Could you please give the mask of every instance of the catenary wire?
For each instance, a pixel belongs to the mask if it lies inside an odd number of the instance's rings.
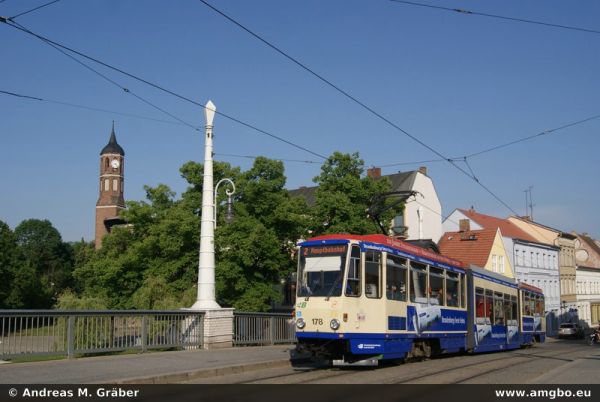
[[[596,30],[571,26],[550,23],[526,19],[498,15],[478,12],[457,8],[450,8],[429,4],[413,2],[401,0],[390,0],[390,1],[407,5],[423,7],[459,13],[465,15],[475,15],[518,22],[539,25],[556,28],[572,30],[596,34],[600,34],[600,31]]]
[[[111,110],[93,107],[84,105],[65,102],[44,98],[41,98],[28,95],[2,90],[0,90],[0,93],[17,97],[61,105],[71,107],[117,115],[134,118],[164,123],[177,125],[186,126],[185,124],[175,121],[158,119],[147,116],[138,115]],[[200,129],[200,127],[195,127],[195,129]]]
[[[183,124],[197,131],[200,131],[200,129],[187,122],[171,113],[140,96],[135,93],[104,74],[95,69],[73,56],[54,44],[44,40],[42,41],[64,55],[82,66],[105,80],[115,86],[124,91],[124,92],[133,96],[137,99],[150,106],[158,110]],[[29,30],[21,24],[14,22],[13,23],[29,32]]]
[[[309,164],[319,164],[323,162],[305,160],[286,159],[278,158],[269,158],[271,159],[279,161],[288,162],[293,162]],[[234,154],[218,153],[213,154],[216,156],[232,157],[250,159],[255,159],[259,157],[261,156],[241,155]]]
[[[20,30],[45,42],[50,43],[63,49],[117,72],[169,94],[183,100],[200,107],[205,108],[205,106],[189,98],[165,88],[159,85],[144,79],[92,57],[47,38],[31,31],[18,26],[11,21],[4,18],[0,17],[0,21],[5,23],[12,28]],[[324,160],[328,159],[323,155],[271,133],[243,121],[239,119],[219,111],[215,111],[215,113],[225,118],[265,135],[296,148],[316,156]]]
[[[59,0],[54,0],[50,2],[49,2],[34,8],[16,15],[11,17],[10,16],[10,20],[13,20],[17,18],[35,11],[40,9],[42,8],[58,2]]]
[[[592,116],[551,129],[545,130],[541,132],[504,143],[488,148],[466,155],[461,157],[451,158],[454,161],[462,161],[466,158],[472,158],[479,155],[490,152],[513,145],[530,140],[567,128],[600,118],[600,114]],[[383,165],[376,165],[380,167],[390,167],[402,165],[409,165],[423,163],[447,161],[445,159],[437,159],[433,160],[401,163],[395,163]]]
[[[468,172],[456,164],[454,160],[446,157],[434,148],[408,132],[367,105],[349,93],[322,76],[270,42],[260,36],[234,19],[204,0],[198,0],[202,3],[246,32],[309,73],[341,94],[349,99],[378,118],[429,150],[441,158],[445,160],[465,175],[473,180],[494,198],[511,211],[516,214],[513,208],[511,207],[497,195]]]

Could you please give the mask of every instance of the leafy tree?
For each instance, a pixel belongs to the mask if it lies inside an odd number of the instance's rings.
[[[360,159],[358,153],[346,154],[336,152],[327,159],[321,169],[321,174],[313,179],[319,186],[316,192],[316,204],[313,210],[313,233],[316,235],[328,233],[341,233],[364,234],[379,232],[379,228],[368,216],[367,212],[376,195],[391,191],[391,183],[385,178],[376,180],[368,176],[362,177],[364,172],[364,161]],[[388,222],[401,210],[402,206],[387,211],[381,219]]]
[[[59,296],[55,308],[63,310],[102,310],[107,309],[107,305],[106,301],[99,297],[91,296],[79,296],[71,290],[67,290]]]
[[[16,227],[14,233],[26,268],[15,276],[16,283],[21,286],[20,297],[22,303],[29,308],[42,308],[51,306],[56,296],[71,284],[73,263],[73,251],[69,244],[63,242],[59,233],[48,220],[29,219],[22,222]],[[12,303],[17,303],[18,296],[14,295]],[[20,293],[17,285],[15,293]],[[37,289],[30,289],[37,286],[42,286]]]
[[[276,286],[295,269],[294,252],[296,240],[307,236],[311,227],[316,234],[334,232],[368,233],[378,229],[367,217],[366,211],[375,195],[389,190],[389,182],[362,177],[364,166],[357,154],[351,155],[336,153],[325,162],[320,176],[314,179],[320,185],[315,208],[309,208],[303,199],[291,198],[285,188],[286,179],[282,162],[257,157],[250,170],[244,171],[221,162],[214,162],[214,182],[230,177],[235,182],[234,207],[235,218],[231,224],[225,224],[223,209],[226,198],[225,191],[219,191],[217,198],[218,225],[215,233],[216,291],[219,304],[252,311],[268,310],[281,296]],[[90,251],[85,244],[74,245],[76,265],[74,275],[81,298],[97,298],[106,302],[108,308],[168,308],[190,306],[196,298],[203,171],[202,163],[188,162],[179,170],[190,185],[178,200],[168,186],[146,187],[146,201],[128,202],[128,209],[121,214],[129,224],[125,227],[117,227],[104,239],[102,248],[97,252]],[[63,304],[74,303],[69,293],[65,293]]]
[[[20,270],[21,264],[19,256],[19,252],[14,234],[8,225],[0,220],[0,308],[8,308],[7,299],[11,291],[12,284],[14,277],[14,273]]]

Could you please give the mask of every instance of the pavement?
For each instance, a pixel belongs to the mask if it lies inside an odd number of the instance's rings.
[[[8,384],[151,384],[174,383],[218,375],[225,375],[267,368],[289,366],[289,352],[293,345],[238,347],[233,348],[206,350],[190,350],[93,357],[37,362],[1,364],[0,369],[0,384]]]

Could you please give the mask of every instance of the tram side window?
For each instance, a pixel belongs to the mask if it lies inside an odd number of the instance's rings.
[[[459,274],[451,272],[447,272],[446,283],[446,305],[452,307],[459,307]]]
[[[485,295],[486,317],[486,323],[491,325],[494,321],[493,322],[494,317],[493,306],[493,291],[489,290],[485,290]]]
[[[505,321],[503,303],[503,294],[498,292],[494,292],[494,309],[493,307],[494,315],[494,325],[505,325]]]
[[[430,300],[428,301],[432,304],[444,305],[445,300],[444,299],[444,270],[438,268],[430,267],[429,278]]]
[[[407,264],[407,260],[393,255],[388,254],[386,261],[386,295],[388,300],[406,301],[406,286]]]
[[[347,285],[345,289],[345,294],[348,296],[360,296],[361,292],[361,262],[360,258],[361,254],[360,247],[358,246],[353,246],[351,250],[350,262],[348,270],[348,274]]]
[[[535,312],[535,295],[532,293],[530,293],[529,296],[530,297],[529,308],[532,316]]]
[[[504,314],[506,325],[511,325],[513,319],[512,314],[511,300],[511,296],[506,294],[504,296]]]
[[[511,296],[511,305],[512,313],[513,325],[517,325],[518,315],[518,309],[517,296]]]
[[[463,308],[467,308],[467,282],[465,279],[465,274],[460,274],[461,292],[461,305]]]
[[[533,315],[531,314],[530,301],[530,297],[528,292],[523,292],[523,314],[527,316]]]
[[[544,314],[544,303],[543,296],[539,295],[536,295],[536,301],[535,312],[541,316],[545,315]]]
[[[365,293],[368,298],[381,298],[381,252],[367,251],[365,254]]]
[[[477,324],[481,324],[485,323],[485,319],[486,315],[485,310],[485,300],[484,289],[477,287],[475,293],[476,316],[476,320]]]
[[[411,289],[410,292],[410,299],[412,302],[423,303],[427,303],[427,297],[426,293],[427,283],[427,266],[423,264],[417,263],[411,261],[410,278]]]

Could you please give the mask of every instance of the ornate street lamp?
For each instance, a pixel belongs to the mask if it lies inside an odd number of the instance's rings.
[[[216,230],[217,224],[217,200],[218,188],[221,183],[226,182],[233,188],[231,189],[226,189],[226,194],[228,197],[227,203],[226,222],[230,224],[233,218],[232,203],[232,196],[235,192],[235,185],[233,181],[228,178],[221,179],[216,185],[214,192],[214,227]]]
[[[222,307],[216,302],[215,293],[215,262],[214,231],[216,222],[215,217],[215,209],[213,187],[213,123],[216,107],[210,100],[205,107],[205,117],[206,121],[205,132],[205,151],[203,181],[202,204],[199,261],[197,299],[192,308],[196,310],[219,309]]]

